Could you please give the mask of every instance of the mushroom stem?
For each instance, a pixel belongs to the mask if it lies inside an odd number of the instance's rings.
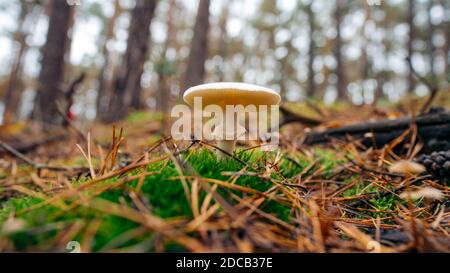
[[[218,140],[217,143],[217,147],[224,151],[230,153],[228,154],[233,154],[234,148],[235,148],[236,140]],[[225,153],[217,149],[216,152],[217,155],[219,159],[225,159],[226,157]]]

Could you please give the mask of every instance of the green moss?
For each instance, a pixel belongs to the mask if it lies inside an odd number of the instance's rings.
[[[370,184],[371,183],[367,181],[362,180],[351,188],[343,192],[342,195],[344,197],[350,197],[358,195],[371,194],[376,194],[373,198],[366,200],[369,205],[367,208],[375,211],[364,211],[356,218],[361,218],[362,215],[364,219],[365,218],[375,218],[379,217],[382,218],[391,216],[390,212],[395,211],[398,204],[406,205],[406,202],[395,195],[384,196],[380,194],[380,189],[375,186]],[[393,186],[388,185],[383,186],[387,189],[393,190]],[[348,182],[353,181],[359,177],[354,175]]]
[[[1,205],[0,214],[0,224],[4,222],[9,216],[12,212],[17,212],[36,204],[40,203],[41,201],[42,200],[36,198],[30,197],[22,197],[18,198],[13,198],[5,202]]]
[[[18,250],[34,249],[35,245],[39,247],[50,241],[60,232],[77,221],[81,221],[86,225],[95,219],[100,219],[101,223],[94,240],[93,250],[99,250],[112,240],[132,229],[137,228],[138,224],[123,218],[80,206],[76,208],[65,211],[55,206],[47,205],[31,210],[22,210],[40,203],[39,199],[27,197],[11,199],[4,203],[0,209],[0,226],[14,210],[17,217],[25,220],[27,224],[23,231],[8,235]],[[173,177],[181,176],[171,161],[162,161],[148,166],[146,171],[158,173],[146,177],[141,189],[141,197],[145,203],[149,205],[149,210],[155,215],[162,218],[168,218],[179,217],[192,218],[191,205],[186,198],[182,184],[179,180]],[[202,177],[224,181],[229,181],[230,177],[222,174],[224,172],[239,172],[245,167],[241,162],[232,159],[218,160],[213,152],[203,149],[187,153],[185,157],[197,173]],[[129,188],[137,187],[138,181],[134,181],[108,190],[95,197],[118,203],[125,203],[131,207],[135,206],[128,195]],[[266,153],[259,151],[237,151],[236,156],[243,161],[248,163],[250,167],[248,171],[255,172],[275,157],[275,153]],[[299,154],[294,157],[301,165],[295,164],[287,160],[282,160],[279,167],[282,176],[288,178],[297,174],[312,163],[310,159]],[[236,180],[236,184],[265,192],[273,186],[273,182],[254,176],[241,176]],[[259,208],[285,221],[289,221],[290,215],[290,208],[271,200],[267,200]],[[331,153],[324,150],[314,150],[321,159],[316,169],[324,165],[326,170],[333,168],[336,163]],[[220,186],[217,191],[230,202],[237,203],[229,196],[232,193],[244,198],[245,193]],[[129,246],[148,240],[150,233],[126,242],[122,247]],[[119,178],[112,178],[97,184],[97,187],[114,183]],[[170,242],[167,247],[174,251],[180,250],[179,246]],[[74,181],[74,186],[84,183],[84,180]],[[199,202],[203,201],[206,193],[202,192]],[[82,229],[76,237],[81,239],[83,232]],[[70,204],[72,200],[65,200],[66,205]],[[139,171],[132,171],[128,175],[135,174]],[[92,198],[92,192],[85,192]],[[273,178],[281,179],[277,175]],[[52,222],[59,225],[52,226]],[[37,227],[48,227],[43,229]]]
[[[369,186],[370,183],[366,181],[362,180],[361,180],[349,189],[343,192],[342,195],[344,197],[349,197],[357,195],[360,195],[373,192],[377,189],[372,185]],[[359,179],[359,176],[352,176],[351,178],[344,182],[350,183],[356,179]]]

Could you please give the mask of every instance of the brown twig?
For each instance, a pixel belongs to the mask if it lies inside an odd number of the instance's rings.
[[[0,140],[0,145],[1,147],[12,155],[20,159],[26,163],[34,167],[35,165],[36,167],[36,163],[26,156],[18,151],[8,144]]]
[[[430,91],[430,95],[423,105],[420,110],[420,114],[424,114],[427,113],[429,109],[437,95],[439,91],[438,87],[434,82],[430,82],[429,80],[422,76],[418,74],[418,73],[415,69],[412,64],[412,60],[408,57],[406,59],[408,63],[410,70],[416,78],[424,84]]]
[[[37,170],[41,170],[44,169],[52,171],[85,171],[90,169],[85,167],[74,168],[64,167],[52,166],[44,164],[41,164],[34,161],[25,155],[18,151],[10,145],[0,140],[0,147],[1,147],[15,157],[21,160]]]
[[[405,176],[401,174],[386,172],[378,170],[376,170],[366,167],[361,164],[359,164],[348,156],[347,154],[345,157],[345,158],[354,165],[360,168],[361,170],[376,174],[389,176],[391,177],[395,177],[404,178]]]
[[[67,116],[67,114],[63,112],[62,106],[60,103],[56,102],[56,108],[57,112],[63,119],[67,127],[68,127],[72,128],[75,133],[83,140],[87,142],[87,138],[85,134],[79,130]]]

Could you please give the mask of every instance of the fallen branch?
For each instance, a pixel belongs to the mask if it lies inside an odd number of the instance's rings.
[[[0,147],[1,147],[12,155],[20,159],[26,163],[35,167],[36,163],[23,154],[18,151],[8,144],[0,140]]]
[[[15,157],[19,159],[34,168],[38,170],[47,169],[45,170],[55,171],[55,172],[59,171],[76,172],[74,171],[83,172],[89,170],[89,168],[83,167],[72,168],[66,167],[51,166],[49,165],[37,163],[25,155],[18,151],[10,145],[0,140],[0,147]]]
[[[64,134],[60,134],[58,135],[50,136],[50,137],[32,142],[26,143],[20,143],[13,145],[9,145],[17,151],[22,153],[26,153],[32,151],[40,146],[48,144],[56,141],[60,141],[66,139],[68,135]]]
[[[57,107],[56,109],[58,113],[62,118],[64,123],[64,126],[69,128],[73,129],[73,130],[81,140],[87,142],[87,138],[85,134],[78,129],[67,116],[62,109],[62,105],[57,102],[56,103]]]
[[[349,137],[356,139],[362,140],[364,145],[369,146],[376,146],[380,147],[390,142],[401,135],[404,131],[408,129],[413,121],[410,117],[392,120],[388,119],[378,121],[355,124],[338,128],[331,129],[321,132],[312,132],[305,135],[304,144],[310,145],[330,142],[334,139],[344,140]],[[428,114],[416,117],[414,122],[417,126],[418,131],[418,135],[424,142],[426,146],[430,147],[435,143],[443,142],[450,146],[450,112],[440,112],[438,113]]]

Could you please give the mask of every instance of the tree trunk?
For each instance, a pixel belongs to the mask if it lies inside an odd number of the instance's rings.
[[[198,8],[198,11],[194,28],[194,33],[190,48],[190,52],[187,65],[185,78],[183,86],[183,91],[195,85],[202,84],[204,80],[205,70],[204,65],[208,55],[208,41],[209,19],[209,12],[210,0],[200,0]]]
[[[115,91],[114,98],[111,102],[113,103],[111,108],[113,112],[112,120],[116,120],[122,118],[129,112],[130,108],[141,108],[141,78],[144,70],[144,66],[149,49],[150,39],[150,27],[156,8],[157,0],[137,0],[136,5],[131,14],[131,20],[129,30],[129,35],[127,45],[127,49],[125,54],[117,77],[115,81]]]
[[[169,65],[168,61],[166,57],[167,51],[174,41],[175,38],[174,35],[175,34],[173,21],[175,9],[176,0],[170,0],[168,4],[169,6],[167,18],[167,37],[163,47],[159,62],[157,71],[158,75],[158,102],[157,109],[165,113],[167,109],[167,103],[170,98],[169,94],[170,92],[169,88],[168,79],[169,74],[171,74],[167,67]]]
[[[409,28],[409,35],[407,45],[408,54],[409,62],[410,66],[412,64],[413,46],[413,42],[415,38],[414,16],[415,9],[414,5],[414,1],[417,1],[415,0],[408,0],[408,10],[407,21]],[[409,67],[408,77],[407,82],[408,80],[408,93],[413,93],[415,88],[415,83],[414,78],[413,71],[411,67]]]
[[[436,82],[436,77],[434,61],[435,61],[435,47],[433,43],[433,39],[435,31],[435,28],[432,22],[431,14],[431,10],[433,6],[433,0],[428,0],[428,4],[427,11],[428,19],[427,48],[429,57],[430,73],[430,78],[432,83],[435,84]]]
[[[231,0],[224,4],[222,15],[219,22],[220,36],[219,43],[218,54],[222,59],[222,61],[221,66],[216,67],[217,80],[220,82],[224,81],[224,64],[226,60],[228,51],[228,41],[227,25],[229,17],[230,9],[231,4],[232,6],[233,0]]]
[[[443,47],[444,55],[443,53],[444,58],[445,70],[444,74],[444,79],[449,82],[450,80],[450,70],[449,72],[450,66],[449,62],[450,44],[450,21],[448,20],[443,20],[441,25],[442,31],[443,31],[446,38],[445,37],[445,42]],[[444,10],[448,10],[450,8],[450,4],[446,1],[444,0],[440,0],[440,4]]]
[[[106,26],[105,37],[102,49],[102,53],[104,57],[104,63],[101,70],[99,80],[99,85],[97,97],[97,115],[98,119],[103,120],[106,118],[109,111],[109,104],[111,97],[111,84],[113,72],[113,68],[111,66],[111,55],[108,50],[107,46],[109,41],[115,38],[114,31],[115,25],[119,16],[120,16],[123,10],[120,4],[120,0],[115,0],[115,4],[114,13],[111,18],[107,21]]]
[[[4,98],[5,108],[3,122],[7,124],[14,121],[19,104],[22,92],[22,83],[21,78],[23,58],[28,48],[26,41],[27,34],[24,29],[24,23],[29,12],[31,8],[28,3],[22,1],[20,14],[18,19],[19,25],[17,30],[14,34],[14,40],[18,43],[19,47],[16,54],[12,65],[10,74],[6,89],[5,100]]]
[[[384,84],[389,81],[389,74],[387,70],[386,69],[386,64],[383,68],[383,70],[378,72],[376,78],[377,76],[377,86],[376,91],[372,105],[376,106],[377,105],[379,100],[384,96],[383,92]],[[389,63],[388,62],[388,55],[390,51],[390,46],[389,41],[387,37],[387,31],[389,27],[389,19],[387,13],[388,11],[386,6],[382,6],[382,8],[385,14],[385,16],[382,22],[382,27],[385,34],[382,41],[384,48],[383,56],[385,64]]]
[[[58,114],[57,102],[62,96],[61,87],[63,83],[65,60],[65,54],[69,39],[68,34],[70,23],[70,18],[72,10],[72,6],[68,5],[65,1],[53,0],[51,3],[51,7],[49,25],[46,42],[43,48],[42,56],[41,69],[38,79],[38,88],[37,97],[34,114],[34,118],[41,120],[45,129],[50,125],[60,125],[62,121]]]
[[[450,82],[450,62],[449,64],[450,55],[449,57],[450,51],[450,21],[444,21],[443,24],[443,29],[446,36],[446,39],[443,50],[444,50],[444,55],[445,73],[444,71],[445,76],[444,79],[448,82]]]
[[[76,9],[74,8],[71,10],[69,24],[68,39],[66,49],[64,56],[68,60],[65,64],[64,76],[63,78],[64,82],[71,81],[71,76],[73,72],[74,68],[70,61],[70,58],[72,50],[72,44],[74,32],[74,28],[76,17]]]
[[[342,43],[341,30],[342,14],[343,4],[344,6],[343,0],[336,0],[335,16],[336,32],[337,30],[336,37],[334,51],[335,58],[337,63],[336,69],[337,83],[336,87],[338,96],[338,99],[343,100],[347,99],[346,81],[342,55]]]
[[[397,119],[388,119],[370,122],[358,123],[342,127],[329,129],[324,131],[317,131],[307,133],[301,144],[311,145],[330,142],[334,140],[350,140],[348,139],[358,140],[367,147],[382,147],[387,144],[398,138],[410,128],[413,122],[417,128],[417,137],[425,146],[427,150],[439,150],[443,147],[448,150],[450,135],[450,112],[444,112],[446,111],[419,116],[414,118],[409,117],[405,117]]]
[[[370,6],[366,5],[365,6],[365,17],[364,22],[361,29],[361,36],[363,41],[361,50],[362,52],[361,63],[362,65],[361,70],[362,94],[364,98],[366,97],[366,93],[367,91],[365,87],[364,81],[371,77],[372,60],[371,59],[368,52],[367,47],[370,43],[369,37],[367,37],[365,31],[367,24],[371,19],[371,10]],[[374,97],[375,99],[375,95],[374,93]]]
[[[444,32],[446,37],[445,40],[444,50],[445,66],[445,79],[448,81],[450,81],[450,66],[449,61],[450,55],[449,57],[450,49],[450,21],[444,21],[443,24]],[[443,6],[445,10],[449,5],[447,1],[447,7],[444,3],[444,1],[442,1],[442,6]]]
[[[18,50],[14,57],[14,59],[6,88],[5,98],[4,96],[5,110],[3,120],[4,123],[9,123],[14,121],[17,117],[17,111],[19,107],[21,97],[24,86],[21,78],[23,66],[23,60],[29,47],[26,40],[31,31],[31,28],[35,25],[35,21],[39,16],[35,14],[32,15],[32,21],[25,24],[29,14],[32,12],[34,3],[22,2],[18,20],[19,24],[17,30],[14,34],[14,39],[18,44]]]
[[[313,34],[316,28],[315,22],[314,13],[312,10],[312,3],[310,3],[306,8],[307,13],[308,17],[308,21],[310,29],[309,30],[309,39],[310,37],[308,56],[309,54],[308,63],[308,79],[307,96],[312,98],[315,94],[316,87],[314,79],[314,71],[313,67],[315,56],[315,48],[316,46],[314,40]]]
[[[176,32],[174,26],[174,15],[176,7],[176,0],[170,0],[168,4],[169,6],[167,18],[167,37],[165,42],[163,48],[157,70],[158,74],[158,98],[157,109],[162,112],[163,116],[160,133],[163,135],[167,135],[169,132],[169,107],[171,98],[170,93],[170,85],[169,78],[173,72],[170,69],[170,64],[166,57],[167,50],[171,47],[175,40]]]

